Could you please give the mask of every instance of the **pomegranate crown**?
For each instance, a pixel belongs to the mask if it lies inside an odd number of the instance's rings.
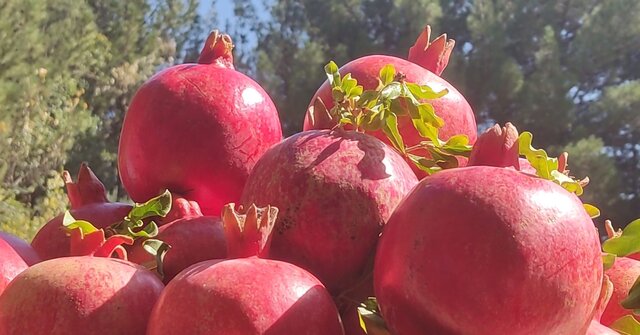
[[[74,209],[93,203],[103,203],[108,202],[105,188],[102,182],[97,177],[89,167],[87,163],[83,162],[79,169],[77,182],[73,182],[70,174],[66,169],[62,174],[62,178],[65,183],[69,200],[72,208]]]
[[[271,206],[259,208],[253,204],[246,209],[240,205],[236,211],[234,203],[230,203],[224,206],[222,213],[222,221],[226,238],[229,258],[244,258],[253,256],[264,257],[268,255],[273,230],[278,212],[278,208]]]
[[[455,45],[455,40],[451,39],[447,39],[446,33],[442,34],[432,41],[430,41],[431,33],[431,27],[427,25],[414,44],[409,50],[408,56],[408,60],[421,66],[439,76],[440,76],[448,64],[451,53]]]
[[[127,261],[127,253],[122,244],[132,245],[134,241],[133,237],[122,235],[114,235],[106,238],[104,230],[98,229],[89,222],[84,220],[75,220],[68,210],[63,217],[63,226],[67,229],[70,234],[70,256],[90,256],[110,258],[114,256]]]
[[[588,176],[580,180],[572,176],[567,168],[568,160],[568,155],[565,151],[556,158],[549,157],[545,150],[537,149],[532,146],[533,135],[529,132],[518,134],[517,130],[511,123],[507,123],[503,128],[497,124],[487,130],[479,137],[470,154],[468,166],[480,166],[512,167],[519,171],[521,167],[520,156],[524,156],[527,162],[535,172],[537,177],[551,181],[561,186],[566,190],[579,196],[583,194],[583,189],[589,182]],[[598,208],[589,204],[583,204],[586,211],[593,219],[601,214]]]
[[[444,124],[444,120],[438,116],[428,100],[438,99],[448,93],[447,89],[437,92],[427,85],[420,85],[406,81],[403,73],[397,73],[394,65],[388,64],[379,71],[379,86],[374,90],[365,90],[349,73],[341,77],[337,64],[331,61],[324,68],[332,89],[333,107],[329,110],[321,99],[317,98],[309,110],[310,121],[313,125],[317,122],[335,124],[337,129],[349,126],[357,131],[370,132],[382,130],[396,150],[419,168],[429,174],[445,169],[459,166],[457,156],[468,157],[471,149],[467,135],[455,135],[444,141],[439,138],[439,130]],[[424,140],[416,145],[406,147],[398,127],[398,118],[402,116],[409,116],[415,129]],[[426,152],[429,154],[421,157],[418,152]]]
[[[231,37],[227,34],[222,34],[217,30],[213,30],[209,35],[202,50],[198,59],[198,64],[213,64],[233,69],[233,53],[232,53],[234,46]]]

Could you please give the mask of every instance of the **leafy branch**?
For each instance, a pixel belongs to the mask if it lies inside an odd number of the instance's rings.
[[[350,73],[341,77],[338,67],[333,61],[324,66],[332,91],[333,107],[329,110],[319,97],[314,103],[312,119],[328,118],[338,128],[348,127],[356,131],[365,132],[383,131],[393,146],[420,169],[430,174],[445,169],[459,166],[456,156],[468,157],[471,150],[467,135],[456,135],[443,142],[439,137],[439,130],[444,124],[444,120],[437,115],[432,105],[426,101],[440,98],[449,92],[446,89],[436,93],[429,85],[420,85],[406,81],[403,73],[397,73],[393,65],[386,65],[380,70],[377,89],[365,90]],[[409,117],[415,129],[424,140],[415,145],[407,147],[399,131],[399,121],[400,117]],[[426,152],[426,156],[420,154]]]
[[[518,138],[519,154],[524,156],[535,170],[537,175],[541,178],[552,181],[561,186],[566,190],[579,196],[583,194],[583,189],[589,182],[588,177],[581,179],[571,176],[567,166],[568,155],[566,152],[562,154],[557,158],[549,157],[545,150],[541,149],[535,149],[532,145],[533,135],[529,132],[522,132]],[[583,204],[584,208],[592,218],[600,216],[600,210],[596,207],[590,204]]]

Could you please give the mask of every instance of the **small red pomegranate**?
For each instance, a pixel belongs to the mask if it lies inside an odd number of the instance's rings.
[[[4,290],[15,277],[31,265],[39,262],[39,258],[32,249],[28,250],[29,245],[25,242],[14,236],[9,234],[0,232],[0,296]]]
[[[203,216],[196,201],[189,201],[174,194],[170,211],[162,221],[169,222],[160,226],[157,234],[154,238],[162,241],[171,246],[163,260],[163,280],[166,284],[175,277],[179,272],[192,265],[202,261],[214,259],[222,259],[227,257],[227,251],[222,224],[219,217]],[[154,262],[154,257],[143,248],[142,241],[138,241],[129,251],[128,257],[130,261],[139,264]]]
[[[259,209],[254,206],[248,208],[246,215],[237,213],[231,204],[225,208],[222,216],[230,259],[206,261],[193,265],[182,272],[169,283],[153,310],[147,335],[199,334],[242,335],[250,334],[259,335],[342,335],[343,331],[338,313],[331,297],[319,280],[306,271],[289,263],[259,258],[268,254],[271,233],[277,212],[275,207]]]
[[[238,200],[248,175],[259,158],[270,146],[282,139],[281,127],[275,106],[267,94],[256,82],[233,68],[232,39],[227,35],[214,30],[209,36],[196,64],[184,64],[171,67],[156,74],[139,89],[133,98],[125,117],[120,139],[118,164],[123,184],[128,193],[134,201],[141,202],[158,194],[165,189],[199,203],[204,214],[218,216],[224,204]]]
[[[23,259],[25,263],[29,266],[33,265],[41,261],[38,255],[31,245],[25,241],[18,237],[11,234],[0,231],[0,241],[3,241],[13,248],[18,255]]]
[[[132,205],[108,201],[104,185],[84,162],[80,167],[77,182],[73,182],[68,171],[64,171],[62,176],[66,185],[67,193],[71,206],[70,214],[76,219],[89,221],[98,228],[104,228],[121,221],[131,211]],[[51,220],[40,229],[32,240],[31,245],[43,260],[61,257],[69,256],[70,240],[63,227],[62,223],[64,214],[60,215]]]
[[[455,135],[463,134],[467,136],[470,144],[475,142],[477,135],[477,129],[474,114],[466,99],[449,83],[439,76],[446,67],[455,41],[447,38],[445,33],[430,43],[431,29],[428,25],[418,38],[414,46],[410,48],[407,60],[395,57],[382,55],[370,55],[351,61],[339,69],[340,73],[344,75],[350,73],[365,90],[375,89],[379,84],[379,74],[382,68],[389,64],[394,66],[397,72],[404,75],[406,81],[422,85],[427,85],[436,91],[448,90],[447,94],[442,97],[428,101],[433,105],[436,115],[443,119],[444,125],[440,130],[439,135],[441,139],[446,140]],[[424,140],[414,128],[410,117],[404,115],[397,120],[400,134],[408,146],[413,146]],[[315,94],[311,101],[311,107],[318,97],[324,102],[327,108],[333,107],[332,87],[329,81],[325,81]],[[328,120],[315,119],[313,123],[308,112],[304,122],[304,130],[317,129],[331,129],[336,125]],[[386,143],[391,144],[386,135],[381,131],[371,133]],[[426,176],[425,172],[411,166],[420,178]]]

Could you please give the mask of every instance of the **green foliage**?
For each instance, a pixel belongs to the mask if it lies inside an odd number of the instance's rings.
[[[255,22],[243,32],[256,35],[255,47],[242,50],[243,58],[256,57],[250,70],[271,95],[279,108],[286,135],[300,130],[304,114],[313,94],[324,79],[322,67],[329,58],[341,64],[367,54],[385,54],[404,57],[426,23],[456,39],[456,46],[444,76],[467,97],[476,114],[480,128],[508,121],[535,134],[538,146],[568,147],[572,175],[591,177],[591,185],[585,189],[585,199],[603,209],[603,217],[612,217],[617,222],[629,222],[640,207],[640,116],[640,56],[637,51],[640,40],[640,2],[633,0],[561,0],[553,2],[534,0],[451,0],[429,1],[383,0],[289,0],[264,3],[270,16],[266,18],[245,2],[238,16],[246,22]],[[594,135],[601,140],[601,148],[594,148],[590,135]],[[587,151],[592,149],[603,163],[595,163]]]
[[[63,211],[67,204],[59,174],[65,166],[74,172],[82,161],[87,161],[114,196],[120,197],[116,168],[117,142],[123,117],[129,100],[139,85],[163,65],[172,63],[194,44],[200,45],[203,37],[196,10],[198,4],[196,0],[129,1],[7,0],[0,7],[0,32],[3,42],[0,46],[0,200],[0,229],[29,239],[38,227]]]

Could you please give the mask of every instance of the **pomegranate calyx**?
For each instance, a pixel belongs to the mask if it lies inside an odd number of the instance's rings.
[[[520,166],[518,140],[518,130],[511,123],[507,122],[503,128],[496,124],[487,130],[479,137],[474,145],[469,158],[467,166],[479,166],[512,167],[520,171]]]
[[[209,35],[202,50],[198,59],[198,64],[213,64],[229,68],[230,69],[234,69],[233,62],[233,53],[232,53],[234,46],[231,37],[227,34],[222,34],[217,30],[213,30]]]
[[[98,229],[89,222],[82,220],[77,220],[67,211],[64,216],[63,221],[63,225],[70,234],[70,256],[84,256],[105,257],[107,258],[116,257],[127,261],[127,253],[122,244],[133,245],[133,238],[123,235],[114,235],[106,238],[104,230]]]
[[[203,216],[201,209],[197,201],[187,199],[176,193],[171,193],[172,201],[171,199],[170,209],[166,215],[159,221],[162,223],[168,223],[179,219],[197,217]]]
[[[451,53],[455,45],[455,40],[451,39],[447,39],[447,34],[442,34],[432,41],[430,41],[431,33],[431,28],[428,24],[418,38],[413,46],[409,49],[408,60],[421,66],[439,76],[440,76],[448,64]]]
[[[456,156],[468,157],[471,149],[467,135],[454,135],[445,142],[438,137],[439,130],[445,123],[436,113],[432,105],[425,101],[440,98],[449,92],[445,89],[437,93],[427,85],[420,85],[405,81],[405,75],[396,72],[395,67],[389,63],[380,70],[378,87],[374,90],[364,90],[349,73],[342,78],[337,65],[332,60],[324,67],[332,90],[334,105],[328,112],[329,118],[337,123],[336,127],[341,128],[347,126],[365,132],[383,131],[395,149],[422,170],[430,174],[449,168],[458,167]],[[406,147],[398,127],[398,117],[408,116],[416,130],[425,140],[414,146]],[[317,100],[314,104],[315,117],[324,117],[322,106]],[[428,152],[429,155],[421,156],[415,152]]]
[[[77,182],[74,182],[70,174],[67,170],[63,171],[62,178],[65,184],[69,200],[72,208],[74,209],[93,203],[104,203],[108,202],[105,188],[103,184],[88,166],[87,162],[83,162],[79,169]]]
[[[253,204],[246,210],[240,205],[236,211],[234,203],[230,203],[224,206],[221,217],[227,244],[229,258],[244,258],[253,256],[264,257],[268,255],[273,230],[278,212],[278,208],[270,206],[259,208]]]

